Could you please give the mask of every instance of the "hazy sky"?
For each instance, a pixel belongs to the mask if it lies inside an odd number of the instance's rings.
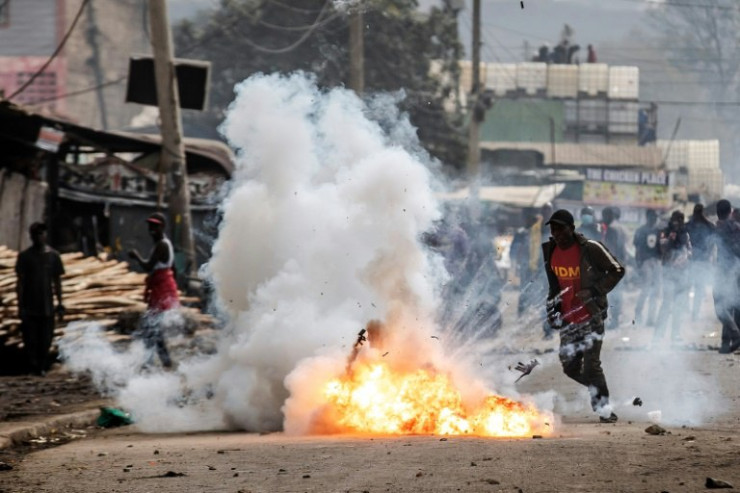
[[[669,64],[664,53],[652,41],[651,25],[648,21],[650,10],[658,7],[662,0],[524,0],[524,10],[520,6],[520,0],[482,0],[482,60],[490,62],[519,62],[529,58],[542,43],[557,44],[564,24],[569,24],[574,31],[572,41],[583,48],[577,55],[583,61],[587,44],[595,45],[598,61],[612,65],[634,65],[640,67],[640,98],[642,102],[665,101],[660,106],[659,138],[670,138],[677,123],[681,119],[676,139],[712,139],[724,133],[722,159],[726,165],[733,154],[727,141],[728,131],[724,123],[713,116],[711,106],[679,104],[675,101],[710,101],[717,96],[710,93],[717,86],[714,74],[681,73]],[[220,0],[169,0],[172,21],[195,14],[200,9],[217,6]],[[464,0],[466,7],[459,12],[458,23],[462,42],[469,58],[471,42],[471,0]],[[443,0],[418,0],[421,9],[426,10],[433,5],[440,5]]]

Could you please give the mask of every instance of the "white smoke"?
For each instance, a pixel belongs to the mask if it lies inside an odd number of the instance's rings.
[[[148,357],[141,343],[135,343],[125,352],[117,352],[102,339],[98,328],[69,327],[59,347],[72,370],[90,370],[96,382],[118,398],[119,405],[131,411],[143,431],[226,429],[308,431],[322,398],[317,384],[342,372],[359,330],[371,320],[380,320],[393,331],[386,358],[418,368],[428,363],[450,373],[469,400],[480,396],[494,382],[506,396],[518,397],[523,388],[531,395],[520,396],[545,410],[590,415],[588,392],[560,372],[557,352],[537,355],[542,365],[520,384],[513,383],[518,374],[506,368],[518,360],[529,361],[532,350],[557,349],[557,339],[542,342],[543,307],[534,307],[517,323],[516,306],[506,294],[500,306],[505,320],[496,337],[469,338],[448,357],[442,353],[450,327],[435,327],[434,318],[439,306],[437,288],[445,275],[441,258],[429,255],[418,239],[441,215],[434,193],[433,167],[420,158],[413,128],[396,107],[400,95],[377,97],[365,104],[348,90],[321,91],[310,76],[298,73],[290,76],[257,75],[236,86],[237,94],[221,130],[238,152],[237,167],[221,209],[223,220],[212,259],[203,272],[215,284],[218,306],[229,318],[214,355],[180,361],[176,373],[140,372]],[[614,352],[619,333],[607,332],[602,357],[615,411],[624,419],[645,419],[648,411],[661,410],[662,421],[671,424],[699,424],[721,410],[722,402],[708,375],[703,374],[691,352]],[[645,408],[632,406],[634,396],[642,396]]]
[[[380,320],[392,330],[387,358],[417,367],[429,363],[447,370],[439,341],[432,338],[437,301],[436,289],[445,272],[441,259],[428,253],[419,242],[422,235],[441,214],[433,192],[433,173],[417,152],[419,146],[410,123],[395,107],[399,95],[373,98],[367,105],[347,89],[320,90],[311,76],[299,73],[288,76],[255,75],[237,86],[236,95],[221,130],[237,152],[237,166],[221,209],[223,220],[211,261],[203,271],[215,287],[217,303],[229,320],[212,358],[181,362],[175,374],[126,376],[128,383],[116,391],[120,405],[131,411],[143,429],[163,431],[216,428],[306,431],[316,389],[305,383],[317,375],[335,375],[343,369],[358,333],[371,320]],[[98,373],[96,362],[86,361],[80,365]],[[479,393],[480,382],[466,385]]]

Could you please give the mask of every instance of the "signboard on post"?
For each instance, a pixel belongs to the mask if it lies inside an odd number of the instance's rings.
[[[184,59],[174,59],[180,108],[203,111],[207,105],[207,98],[210,82],[210,62]],[[138,56],[130,58],[129,73],[126,96],[126,102],[132,102],[147,105],[158,106],[157,92],[154,71],[154,59],[150,56]]]
[[[583,189],[583,203],[598,205],[614,205],[653,208],[669,208],[672,201],[669,191],[670,175],[664,171],[653,171],[587,168]]]

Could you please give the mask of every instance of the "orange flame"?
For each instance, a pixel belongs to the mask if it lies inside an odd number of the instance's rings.
[[[354,364],[351,374],[329,381],[323,391],[328,404],[324,411],[324,422],[329,421],[337,431],[379,434],[419,434],[462,435],[500,437],[519,437],[552,433],[548,421],[552,422],[552,416],[539,412],[535,408],[504,397],[489,395],[472,409],[467,408],[459,391],[455,389],[447,376],[432,370],[420,369],[410,372],[395,372],[385,363]]]

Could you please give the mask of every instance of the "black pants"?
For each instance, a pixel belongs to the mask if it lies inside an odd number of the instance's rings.
[[[140,323],[141,336],[147,349],[156,351],[162,363],[163,367],[168,368],[172,367],[172,361],[160,326],[161,318],[161,312],[157,312],[147,311],[142,317]]]
[[[721,350],[728,350],[734,342],[740,340],[740,328],[737,323],[739,314],[736,306],[737,302],[734,292],[728,293],[723,292],[721,288],[716,287],[713,294],[716,316],[722,325],[721,340]]]
[[[609,403],[609,393],[604,373],[601,365],[600,356],[604,331],[603,321],[599,319],[592,319],[584,324],[571,324],[560,330],[560,343],[559,358],[565,374],[580,384],[586,386],[590,393],[592,410],[597,411]]]
[[[54,325],[54,318],[43,316],[27,316],[23,318],[21,326],[22,337],[27,358],[29,370],[34,373],[40,373],[47,370],[48,364],[48,356],[53,337]]]

